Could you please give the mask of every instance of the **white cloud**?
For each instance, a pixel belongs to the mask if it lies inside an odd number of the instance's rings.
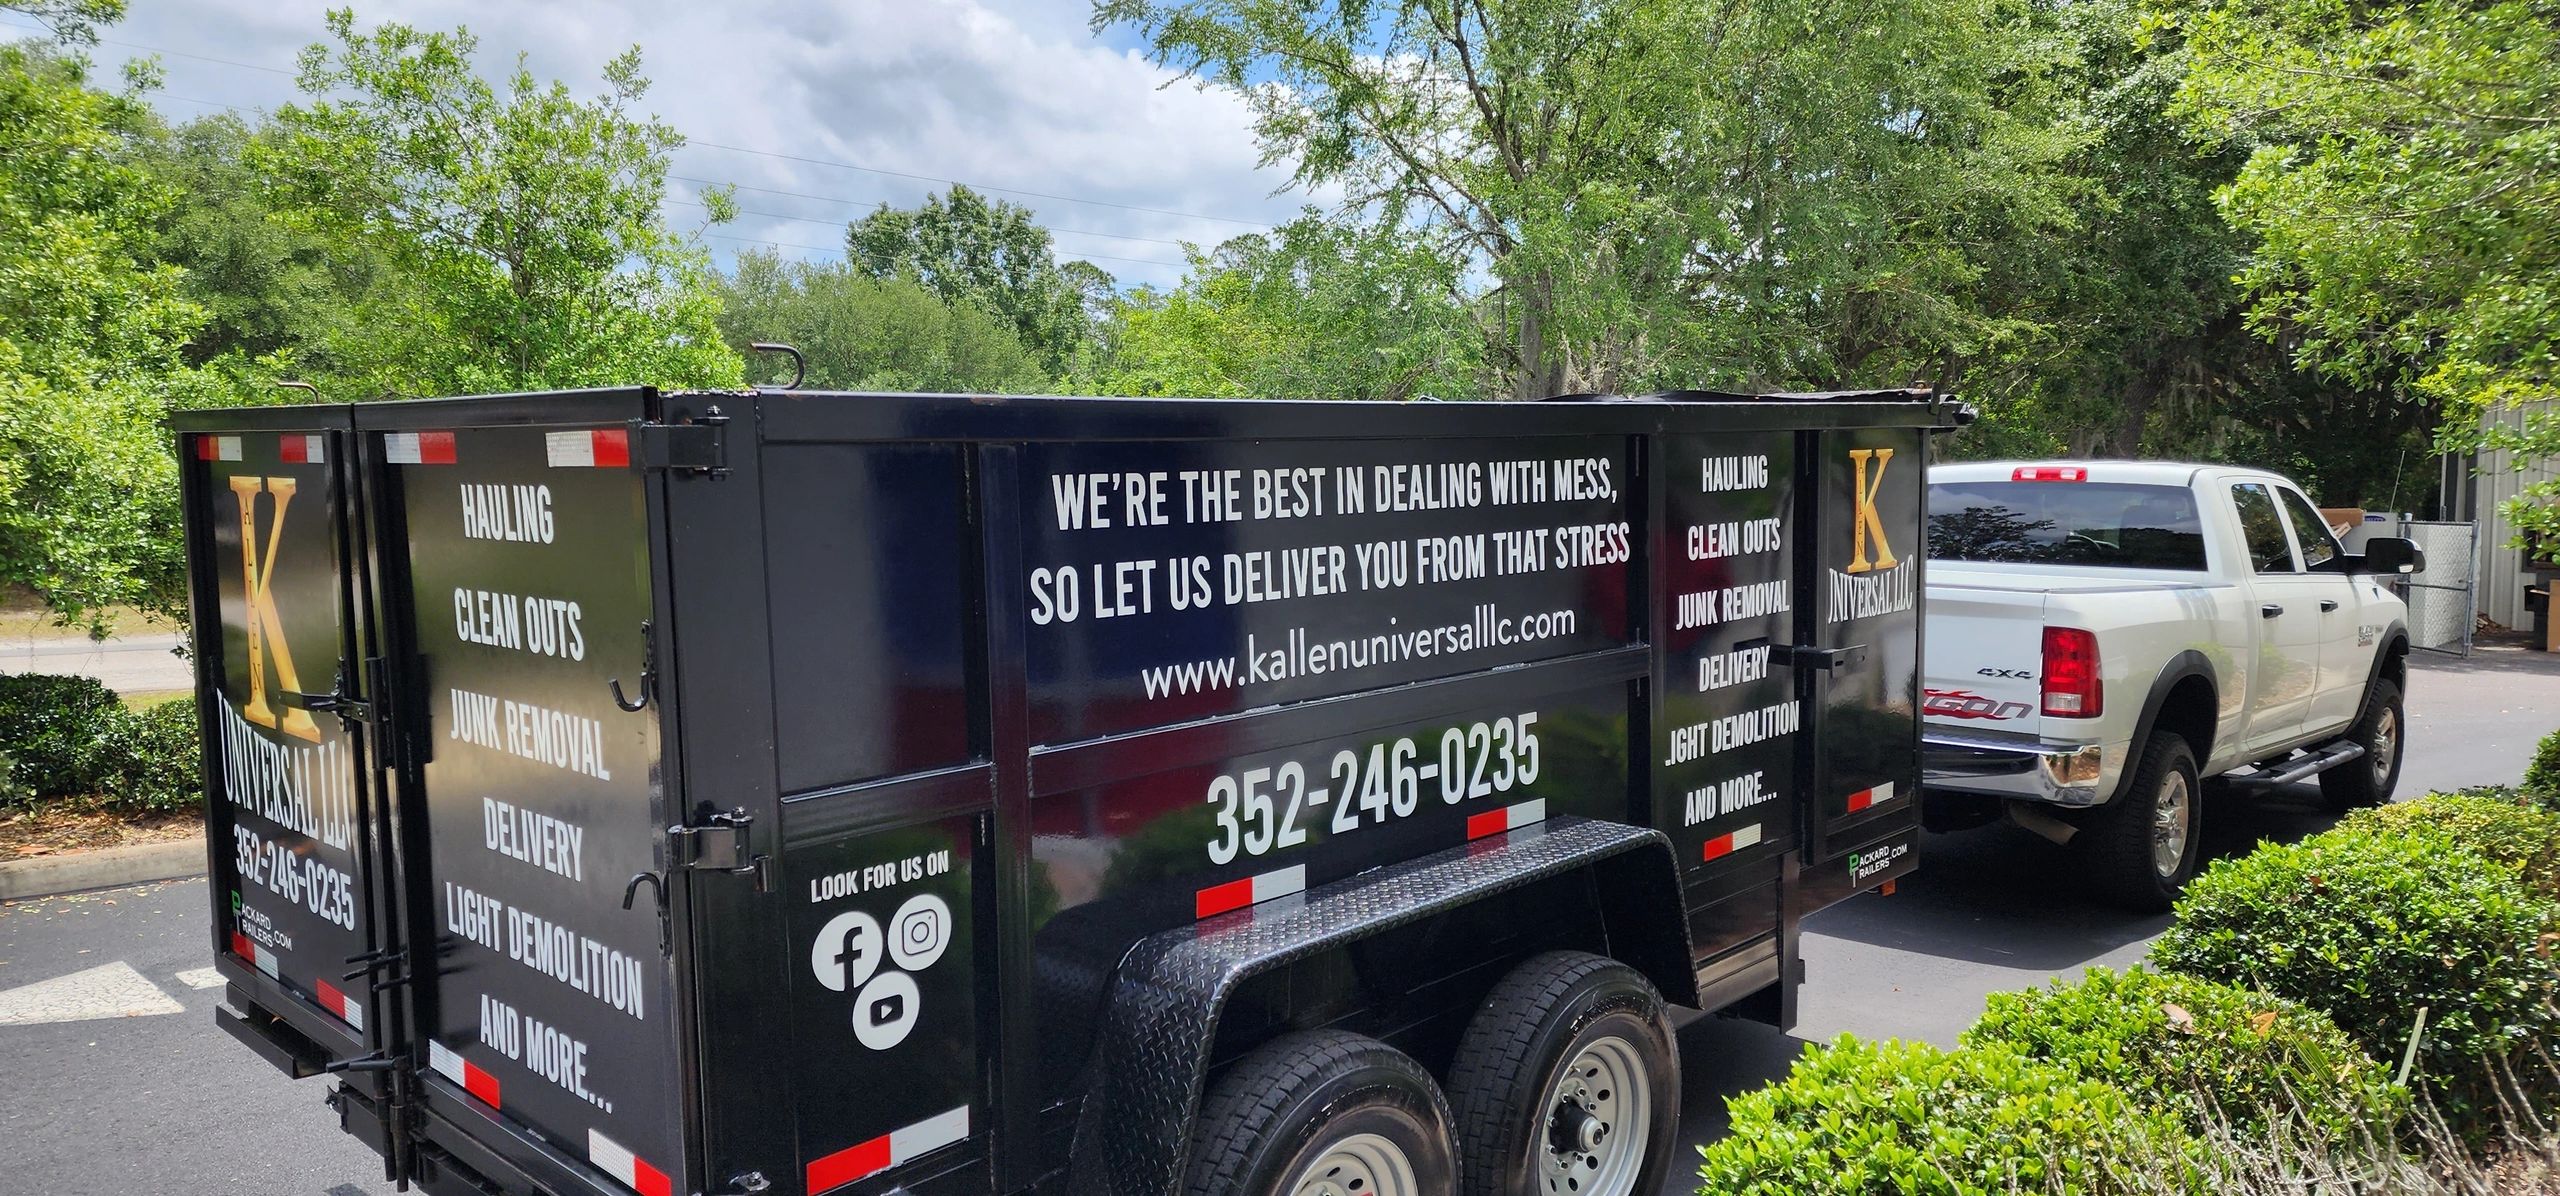
[[[1129,284],[1167,284],[1179,276],[1179,240],[1208,244],[1292,216],[1307,196],[1284,192],[1285,171],[1260,168],[1246,109],[1231,95],[1203,90],[1088,32],[1079,0],[766,0],[479,4],[438,0],[358,6],[360,26],[391,18],[430,29],[467,25],[479,39],[481,70],[499,76],[521,52],[535,75],[591,90],[606,59],[636,42],[653,85],[646,106],[696,142],[676,155],[674,174],[767,189],[740,192],[741,206],[763,213],[717,231],[736,237],[821,248],[792,255],[825,258],[841,240],[841,224],[880,202],[910,206],[941,184],[714,148],[709,143],[1126,206],[1122,208],[998,191],[1057,229],[1062,256],[1088,256]],[[109,66],[147,46],[162,50],[167,79],[160,105],[176,120],[222,105],[266,109],[296,98],[290,73],[298,48],[323,36],[323,0],[136,0],[125,23],[106,31],[95,56]],[[699,208],[670,207],[679,228],[698,224]],[[699,185],[676,182],[672,197],[690,199]],[[709,240],[725,257],[738,241]]]

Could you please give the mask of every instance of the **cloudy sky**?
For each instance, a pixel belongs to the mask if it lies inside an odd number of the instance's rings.
[[[1033,208],[1054,231],[1060,256],[1090,259],[1128,285],[1169,283],[1180,276],[1181,241],[1209,244],[1289,218],[1307,197],[1281,192],[1286,172],[1261,169],[1243,106],[1147,64],[1126,29],[1091,34],[1082,0],[507,0],[354,0],[360,26],[388,19],[433,29],[465,25],[479,38],[483,74],[502,73],[521,52],[536,75],[594,93],[604,61],[633,43],[643,48],[649,107],[691,140],[674,158],[668,217],[677,228],[699,228],[703,209],[688,204],[707,183],[735,183],[747,215],[704,241],[724,260],[744,244],[772,244],[796,258],[839,257],[842,224],[882,202],[906,207],[955,179]],[[167,79],[155,102],[175,121],[227,106],[255,112],[296,99],[292,63],[299,48],[323,35],[324,0],[132,0],[127,20],[105,31],[93,55],[104,67],[157,52]],[[33,24],[18,13],[0,13],[0,26]]]

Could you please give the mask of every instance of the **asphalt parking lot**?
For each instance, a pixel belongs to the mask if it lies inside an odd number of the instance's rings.
[[[218,988],[195,988],[210,957],[204,882],[196,879],[0,905],[0,1078],[0,1191],[90,1196],[169,1191],[221,1196],[389,1196],[376,1159],[337,1131],[316,1083],[288,1081],[210,1025]],[[1862,897],[1808,920],[1801,1024],[1793,1034],[1725,1019],[1700,1019],[1682,1030],[1687,1141],[1704,1143],[1723,1131],[1724,1097],[1782,1074],[1807,1045],[1847,1032],[1952,1043],[1990,993],[2138,960],[2167,919],[2127,916],[2081,896],[2066,854],[2023,832],[1995,827],[1924,839],[1922,869],[1891,897]],[[2402,793],[2514,780],[2538,736],[2560,725],[2560,657],[2492,648],[2467,661],[2427,658],[2412,662],[2409,751]],[[2298,837],[2330,824],[2311,786],[2206,809],[2207,849],[2220,856],[2244,852],[2261,839]],[[1666,1192],[1690,1190],[1684,1172]]]

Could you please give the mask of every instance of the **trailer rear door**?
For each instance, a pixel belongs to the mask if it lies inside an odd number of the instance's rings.
[[[350,570],[346,415],[315,410],[237,431],[188,432],[181,438],[190,556],[199,603],[194,614],[205,759],[217,953],[227,978],[261,1008],[286,1022],[335,1061],[366,1053],[379,1021],[367,962],[386,937],[377,915],[371,728],[345,702],[358,697],[359,630]]]
[[[672,814],[661,781],[659,706],[651,697],[654,575],[648,474],[630,468],[641,404],[631,393],[569,396],[524,410],[412,403],[361,408],[365,453],[374,469],[383,616],[403,694],[403,885],[422,947],[414,997],[420,1039],[413,1047],[433,1112],[483,1147],[546,1154],[598,1192],[663,1196],[686,1188],[681,1026],[665,903],[676,880],[665,857]]]
[[[1844,894],[1897,877],[1911,868],[1917,821],[1918,732],[1923,501],[1927,445],[1921,428],[1873,428],[1819,433],[1818,459],[1808,473],[1818,479],[1816,593],[1799,606],[1799,640],[1829,654],[1807,669],[1814,699],[1813,774],[1808,888],[1818,895]]]

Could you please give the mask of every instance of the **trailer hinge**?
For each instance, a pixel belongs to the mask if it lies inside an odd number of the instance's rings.
[[[713,413],[687,423],[636,423],[634,440],[638,449],[631,457],[635,468],[722,478],[726,476],[725,430],[729,417]]]
[[[749,832],[753,818],[743,807],[731,811],[711,814],[708,825],[670,827],[668,833],[673,845],[676,866],[695,870],[757,876],[759,889],[764,886],[769,857],[752,853]]]

